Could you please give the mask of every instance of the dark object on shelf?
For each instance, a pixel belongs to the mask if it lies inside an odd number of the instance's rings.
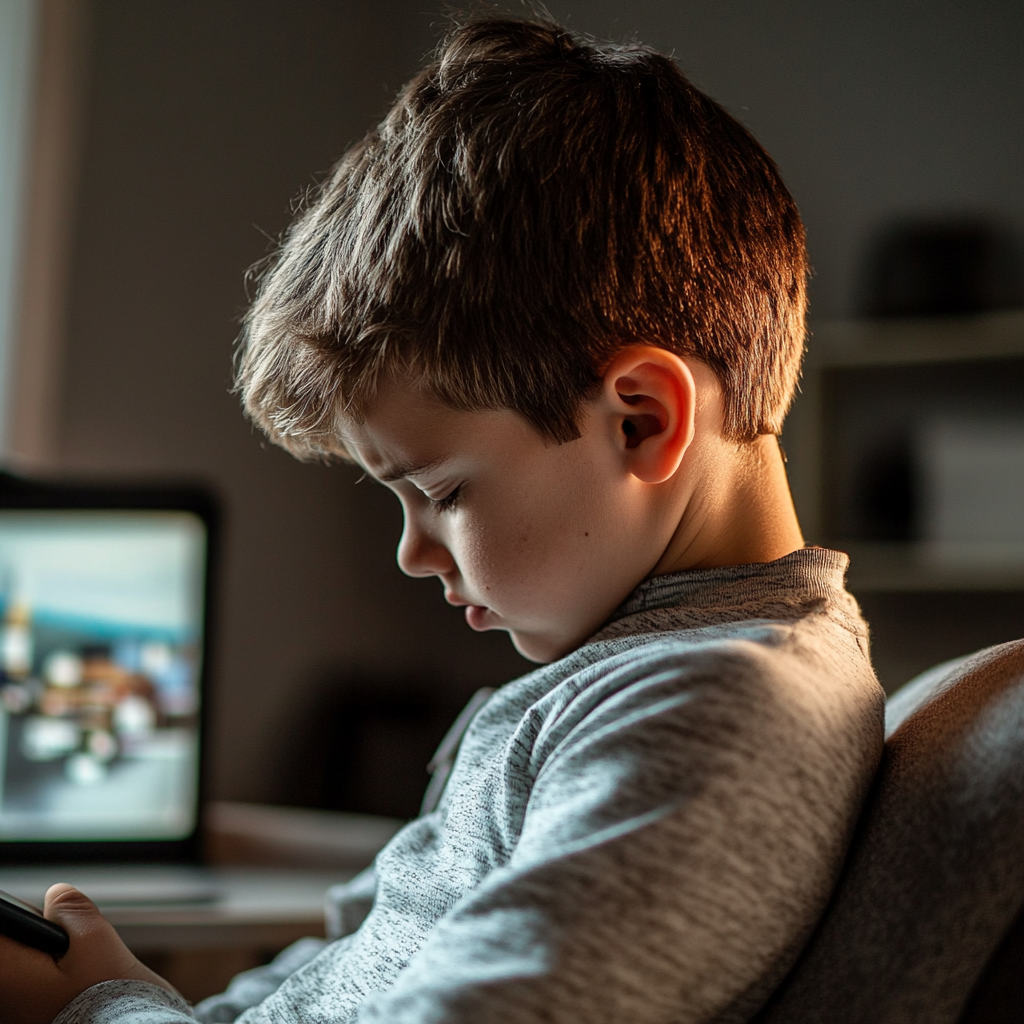
[[[938,418],[948,417],[985,422],[994,418],[1015,422],[1024,418],[1024,358],[1016,354],[1006,357],[900,365],[862,365],[829,367],[821,373],[822,403],[822,447],[831,455],[822,467],[822,524],[824,541],[842,549],[851,541],[904,542],[920,540],[930,514],[926,464],[922,463],[920,443],[922,429]]]
[[[67,951],[69,946],[69,938],[65,930],[58,925],[45,919],[36,908],[4,892],[0,892],[0,933],[24,944],[48,954],[56,959],[60,959]]]
[[[983,220],[915,220],[895,224],[880,233],[870,250],[864,306],[865,315],[876,317],[966,315],[1024,304],[1020,254],[1012,240],[995,226]]]
[[[917,536],[917,509],[919,498],[912,448],[907,438],[897,438],[878,447],[868,453],[861,465],[858,490],[860,520],[857,536],[862,539],[884,541],[911,541]]]

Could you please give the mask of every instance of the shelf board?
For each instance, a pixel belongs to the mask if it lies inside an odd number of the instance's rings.
[[[807,357],[807,370],[838,367],[921,364],[1024,356],[1024,310],[1011,310],[968,317],[901,318],[822,321],[811,323]]]
[[[831,545],[847,552],[851,559],[847,585],[852,593],[967,591],[1024,591],[1024,544],[1010,544],[838,543]]]

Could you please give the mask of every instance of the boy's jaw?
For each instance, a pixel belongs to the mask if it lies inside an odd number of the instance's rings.
[[[521,414],[508,410],[461,411],[451,408],[412,387],[391,382],[382,387],[361,423],[346,422],[342,429],[343,444],[367,472],[395,492],[403,507],[405,527],[398,551],[399,566],[409,575],[440,578],[449,604],[462,609],[468,626],[475,631],[506,629],[520,654],[539,663],[557,660],[592,635],[657,562],[672,529],[658,542],[628,496],[633,486],[617,466],[605,423],[586,427],[578,440],[560,445],[548,442]],[[456,491],[459,495],[450,507],[443,503]]]

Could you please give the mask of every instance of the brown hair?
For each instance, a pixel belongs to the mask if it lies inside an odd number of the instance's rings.
[[[804,344],[806,256],[800,216],[770,157],[742,125],[688,82],[670,58],[638,45],[597,44],[547,21],[484,19],[454,27],[431,63],[406,85],[381,125],[348,151],[293,225],[265,272],[244,324],[237,360],[237,385],[249,416],[275,441],[300,457],[344,453],[336,436],[340,416],[360,417],[384,373],[410,373],[443,402],[459,409],[512,408],[557,442],[575,439],[580,403],[593,393],[604,365],[627,343],[648,343],[704,361],[723,384],[726,436],[739,441],[779,432],[795,388]]]

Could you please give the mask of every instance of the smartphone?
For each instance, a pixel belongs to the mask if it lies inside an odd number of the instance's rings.
[[[45,919],[41,910],[5,892],[0,891],[0,933],[46,953],[59,960],[67,951],[69,946],[69,938],[65,930],[57,924]]]

